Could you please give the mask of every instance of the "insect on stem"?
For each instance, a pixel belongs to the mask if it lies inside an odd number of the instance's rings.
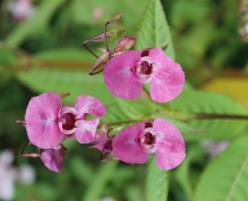
[[[87,40],[83,41],[83,47],[90,52],[93,56],[97,58],[97,60],[96,62],[91,69],[89,75],[94,75],[102,72],[104,70],[102,69],[97,71],[98,68],[111,58],[112,54],[109,48],[108,39],[111,35],[111,34],[108,30],[108,25],[110,25],[112,23],[121,19],[121,14],[117,14],[105,23],[104,28],[104,32],[101,33]],[[105,44],[104,55],[100,56],[100,57],[89,48],[87,44],[91,42],[95,42],[93,43],[99,42],[103,42],[103,40]]]
[[[108,20],[105,24],[104,28],[105,40],[105,47],[108,52],[109,52],[109,48],[107,34],[107,26],[110,24]]]
[[[110,25],[112,23],[121,19],[121,14],[120,13],[114,16],[109,20],[105,23],[104,27],[105,41],[105,47],[108,52],[109,52],[109,47],[108,43],[107,30],[108,25]],[[109,56],[110,58],[110,55]]]
[[[90,41],[88,40],[86,41],[84,41],[83,44],[84,48],[88,50],[94,57],[99,58],[87,45],[87,43]]]

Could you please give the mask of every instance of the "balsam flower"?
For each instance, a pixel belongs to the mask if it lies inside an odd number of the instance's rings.
[[[104,79],[107,86],[111,93],[115,96],[125,99],[134,99],[140,96],[143,88],[144,84],[150,83],[150,93],[152,100],[158,102],[163,103],[169,101],[173,99],[180,94],[183,88],[184,84],[184,73],[180,65],[174,62],[171,58],[164,54],[164,51],[160,48],[152,48],[154,49],[138,50],[131,50],[115,56],[110,59],[107,63],[104,70]]]
[[[185,145],[183,137],[181,135],[179,130],[166,120],[160,119],[156,119],[151,122],[138,123],[123,129],[113,140],[112,147],[113,145],[113,154],[120,160],[127,163],[136,164],[145,164],[148,160],[148,155],[152,153],[155,154],[157,166],[161,169],[167,170],[172,169],[176,167],[181,164],[185,157]]]
[[[63,133],[69,137],[71,137],[71,135],[74,135],[78,141],[78,142],[83,144],[87,143],[91,143],[95,141],[96,132],[99,122],[99,117],[103,116],[106,112],[106,109],[99,99],[97,99],[90,96],[78,96],[74,107],[70,107],[66,106],[62,107],[60,112],[59,115],[59,125],[60,129]],[[86,118],[91,117],[90,121]]]
[[[59,146],[53,149],[50,149],[42,150],[40,154],[40,158],[44,165],[51,171],[56,172],[60,172],[64,162],[64,158],[66,150],[65,149],[62,145],[59,145]]]
[[[90,143],[94,141],[95,136],[97,127],[99,122],[99,118],[105,114],[106,110],[103,104],[99,100],[94,98],[90,96],[78,96],[74,107],[64,106],[62,104],[61,98],[59,94],[51,92],[48,93],[45,93],[31,99],[28,105],[25,116],[25,126],[27,130],[28,137],[31,143],[42,149],[52,149],[56,147],[61,143],[64,138],[69,137],[75,137],[79,143]],[[94,119],[88,120],[87,118],[90,114]]]

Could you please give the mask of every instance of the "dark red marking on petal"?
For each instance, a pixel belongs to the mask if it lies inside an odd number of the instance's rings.
[[[152,145],[156,143],[156,136],[153,134],[149,132],[145,134],[144,137],[144,144],[148,145]]]
[[[141,56],[141,57],[145,57],[149,55],[149,51],[150,50],[146,49],[142,51]]]
[[[76,117],[74,114],[70,113],[67,113],[65,114],[61,117],[62,121],[62,128],[66,130],[70,130],[74,128],[75,127]]]
[[[152,64],[148,63],[147,61],[143,61],[140,65],[141,65],[141,68],[140,73],[145,75],[149,75],[152,74],[153,70],[153,68]]]

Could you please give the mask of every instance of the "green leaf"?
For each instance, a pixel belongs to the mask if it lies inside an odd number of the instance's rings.
[[[148,174],[146,184],[146,201],[165,201],[167,200],[168,188],[168,176],[166,171],[161,170],[157,167],[155,159],[154,159],[150,161],[148,168]]]
[[[192,184],[191,181],[192,181],[190,171],[190,166],[193,160],[194,156],[194,155],[199,154],[199,150],[198,146],[190,146],[192,147],[188,147],[187,156],[186,158],[181,165],[177,168],[175,173],[175,177],[177,181],[180,185],[183,191],[184,191],[187,198],[187,200],[192,200],[193,192]]]
[[[148,101],[143,99],[133,100],[124,100],[117,98],[115,99],[121,111],[126,114],[129,119],[138,119],[142,120],[143,119],[147,119],[152,117],[153,113],[155,113],[158,108],[157,106],[156,108],[156,104],[153,104]]]
[[[96,97],[102,100],[106,104],[110,104],[114,101],[111,96],[111,95],[107,90],[104,84],[102,77],[98,76],[91,77],[85,72],[78,70],[46,69],[42,69],[37,67],[25,72],[19,73],[18,77],[20,81],[21,81],[26,85],[31,88],[35,91],[40,93],[48,91],[54,91],[58,92],[63,93],[69,92],[71,95],[64,100],[68,102],[73,103],[78,95],[91,95]]]
[[[226,96],[213,93],[189,89],[187,89],[176,99],[165,105],[162,105],[154,103],[150,103],[143,99],[129,101],[125,101],[118,99],[116,99],[119,108],[118,113],[121,117],[116,118],[118,119],[122,118],[122,121],[133,119],[134,120],[143,120],[157,118],[165,118],[172,122],[184,135],[185,139],[188,141],[193,141],[205,139],[205,138],[217,140],[228,139],[232,139],[245,133],[248,127],[248,123],[246,120],[226,119],[199,119],[195,118],[195,114],[202,114],[208,115],[212,114],[233,115],[247,115],[246,109],[238,102]]]
[[[204,172],[200,181],[197,187],[195,194],[194,201],[248,201],[248,193],[247,189],[248,181],[248,137],[242,137],[234,142],[232,145],[215,160],[211,162]]]
[[[56,10],[65,0],[52,0],[54,1],[48,0],[43,0],[41,4],[34,14],[34,16],[25,22],[16,27],[12,33],[7,37],[5,41],[7,46],[15,48],[19,46],[26,38],[33,34],[37,33],[48,25],[49,21]]]
[[[186,90],[178,97],[173,101],[169,103],[170,109],[175,113],[184,113],[195,114],[199,113],[210,114],[227,114],[247,115],[246,109],[238,102],[226,96],[208,92],[193,90]],[[193,119],[188,120],[189,125],[197,130],[196,134],[186,136],[188,140],[197,140],[205,138],[214,139],[231,139],[237,136],[245,133],[248,126],[248,122],[245,120],[221,119]]]
[[[72,94],[68,97],[64,100],[73,104],[77,95],[91,95],[96,97],[102,100],[106,104],[116,103],[114,99],[108,91],[104,83],[102,76],[99,75],[95,76],[89,76],[85,70],[90,68],[91,63],[85,53],[77,50],[55,50],[53,51],[49,51],[43,54],[40,54],[35,57],[36,61],[32,67],[28,70],[19,72],[17,76],[19,80],[29,87],[35,91],[40,93],[50,91],[54,91],[62,93],[69,92]],[[76,65],[76,69],[72,67]]]
[[[170,57],[174,58],[174,51],[170,33],[169,27],[166,20],[160,0],[150,0],[147,7],[137,36],[138,38],[136,47],[139,49],[150,48],[158,47],[162,48],[166,46],[167,46],[166,52]]]
[[[100,169],[95,175],[92,179],[92,181],[84,197],[83,201],[94,201],[99,200],[100,196],[103,194],[105,187],[107,183],[114,174],[114,171],[118,163],[115,161],[113,162],[109,162],[101,166]]]

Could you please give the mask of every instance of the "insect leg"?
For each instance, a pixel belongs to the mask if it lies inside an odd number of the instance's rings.
[[[114,16],[109,20],[105,23],[104,27],[105,41],[105,47],[108,52],[109,52],[108,40],[107,35],[107,29],[108,25],[109,25],[114,22],[117,21],[119,21],[121,18],[121,14],[120,13]]]

